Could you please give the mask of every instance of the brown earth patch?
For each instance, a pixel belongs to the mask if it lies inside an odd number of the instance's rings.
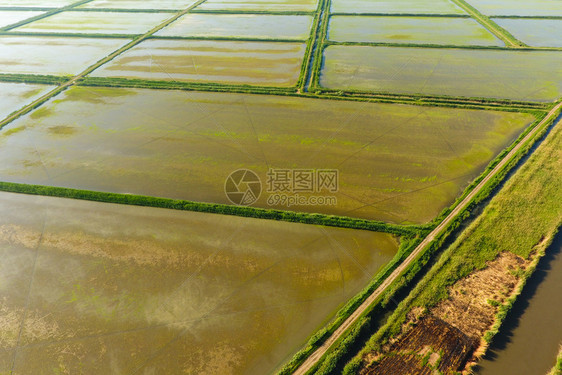
[[[475,271],[468,276],[456,282],[449,290],[449,298],[441,302],[427,313],[418,307],[412,309],[399,337],[391,341],[385,348],[383,353],[369,353],[364,358],[364,367],[358,372],[362,375],[395,375],[418,374],[422,375],[443,374],[453,374],[462,371],[473,357],[486,331],[492,327],[499,307],[513,294],[519,281],[518,274],[529,266],[533,258],[526,260],[509,252],[503,252],[483,269]]]

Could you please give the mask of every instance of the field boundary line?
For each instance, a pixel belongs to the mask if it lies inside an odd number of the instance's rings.
[[[560,102],[510,151],[478,184],[441,222],[440,224],[436,226],[376,290],[338,327],[334,333],[301,364],[293,374],[296,375],[304,375],[314,368],[319,361],[328,351],[354,324],[370,307],[372,303],[382,296],[385,291],[396,281],[423,252],[434,240],[438,239],[441,234],[445,232],[447,228],[470,204],[494,177],[500,173],[503,169],[523,147],[537,135],[546,124],[557,117],[562,107],[562,102]]]
[[[148,38],[153,34],[174,22],[197,6],[205,2],[207,0],[199,0],[186,9],[176,12],[173,16],[151,29],[147,32],[135,38],[123,46],[104,57],[80,73],[74,76],[60,86],[47,93],[26,106],[16,111],[3,120],[0,120],[0,130],[9,123],[35,109],[50,99],[73,85],[85,76],[113,59],[123,53],[137,45]],[[84,4],[93,0],[84,0],[73,4],[70,6],[76,6]],[[59,8],[60,11],[66,8]]]
[[[497,24],[491,19],[480,12],[470,4],[463,0],[450,0],[454,3],[470,14],[473,18],[490,32],[501,40],[509,47],[526,47],[526,44],[517,39],[506,30]]]

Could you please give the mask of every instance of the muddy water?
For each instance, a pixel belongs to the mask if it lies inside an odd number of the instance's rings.
[[[265,374],[272,371],[300,347],[311,334],[329,319],[339,306],[360,290],[397,251],[397,243],[390,235],[368,232],[196,213],[0,193],[0,374],[14,367],[14,374],[51,374],[55,373],[86,374]]]
[[[535,273],[528,282],[498,334],[494,339],[488,353],[475,372],[480,375],[487,375],[508,374],[512,375],[545,374],[553,367],[562,337],[562,326],[560,322],[560,312],[562,308],[562,294],[559,289],[562,284],[562,232],[560,232],[553,243],[546,252]]]
[[[252,169],[261,178],[263,192],[255,206],[363,217],[398,222],[408,221],[423,222],[431,219],[445,206],[451,203],[460,192],[502,148],[509,144],[532,119],[529,115],[504,112],[456,110],[414,106],[403,106],[269,96],[75,87],[58,96],[37,110],[9,124],[0,134],[0,180],[125,193],[131,193],[230,204],[224,189],[228,174],[242,168]],[[279,169],[339,169],[339,190],[299,194],[304,197],[336,197],[338,201],[330,204],[286,205],[282,202],[268,201],[277,192],[266,176],[269,167]]]

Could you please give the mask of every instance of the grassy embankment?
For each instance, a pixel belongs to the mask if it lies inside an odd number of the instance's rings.
[[[379,351],[389,339],[399,333],[408,313],[413,307],[430,308],[448,297],[448,288],[456,282],[476,270],[484,268],[487,262],[493,260],[503,251],[509,251],[524,258],[534,257],[531,266],[518,274],[520,281],[514,296],[499,307],[494,324],[484,336],[485,341],[490,342],[498,330],[528,278],[534,270],[537,263],[562,223],[562,212],[559,205],[562,200],[562,128],[559,124],[531,156],[529,160],[511,177],[481,214],[442,255],[438,261],[404,301],[400,304],[386,324],[370,340],[365,349],[346,366],[345,373],[352,374],[359,368],[362,354],[373,351]]]
[[[560,350],[557,357],[556,362],[554,366],[548,374],[549,375],[562,375],[562,344],[560,347]]]
[[[456,4],[463,9],[468,13],[478,22],[506,44],[506,46],[511,47],[524,47],[527,45],[517,39],[511,34],[506,30],[497,24],[488,17],[479,12],[478,10],[464,0],[451,0]]]

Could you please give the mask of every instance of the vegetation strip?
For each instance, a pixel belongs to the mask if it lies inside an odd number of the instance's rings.
[[[397,225],[376,221],[331,215],[308,213],[256,208],[252,207],[207,203],[147,196],[103,192],[56,187],[5,182],[0,182],[0,191],[25,194],[58,197],[109,203],[151,207],[229,215],[308,224],[366,230],[389,233],[402,236],[420,235],[426,233],[431,227],[420,225]]]
[[[8,31],[13,29],[27,24],[65,11],[73,9],[73,8],[87,3],[93,0],[83,0],[66,6],[61,8],[54,8],[50,9],[45,13],[35,16],[4,27],[0,29],[0,31]],[[22,8],[28,10],[32,10],[36,8]],[[23,10],[21,8],[18,10]],[[40,9],[42,8],[37,8]]]
[[[361,13],[363,12],[352,13],[332,12],[329,16],[370,16],[393,17],[421,17],[419,18],[428,17],[451,18],[471,18],[471,16],[466,14],[431,14],[409,13]]]
[[[524,47],[520,46],[508,47],[496,46],[474,45],[461,45],[439,44],[417,43],[401,43],[379,42],[349,42],[327,41],[325,44],[326,47],[331,45],[352,46],[370,46],[375,47],[379,46],[390,47],[400,47],[423,48],[434,48],[457,49],[468,49],[479,50],[483,49],[492,50],[527,51],[562,51],[562,48],[558,47]]]
[[[504,252],[510,252],[522,258],[531,259],[529,267],[512,271],[519,281],[514,291],[504,303],[490,301],[490,305],[498,307],[493,324],[483,335],[483,341],[488,344],[497,332],[527,280],[534,271],[540,259],[562,224],[562,214],[559,209],[559,203],[562,199],[562,178],[559,167],[562,130],[559,123],[529,159],[496,196],[476,221],[462,233],[461,237],[450,246],[430,272],[399,307],[385,326],[374,335],[365,351],[380,351],[384,343],[392,336],[398,334],[406,319],[406,315],[413,307],[422,308],[432,307],[449,296],[449,287],[473,272],[485,268],[488,263]],[[347,374],[355,373],[362,361],[359,355],[346,369]],[[485,346],[476,353],[476,357],[482,356],[485,352]]]
[[[290,43],[303,43],[308,41],[304,39],[294,38],[289,38],[285,39],[281,38],[261,37],[263,38],[255,37],[232,37],[228,36],[224,37],[220,36],[211,36],[207,37],[203,36],[152,36],[146,39],[155,39],[178,40],[193,40],[216,41],[235,41],[258,42],[267,42]]]
[[[0,73],[0,82],[30,83],[48,84],[52,84],[59,85],[64,83],[72,79],[72,76],[62,76],[44,75],[14,74],[10,74]]]
[[[331,4],[331,0],[324,0],[324,10],[321,16],[320,25],[316,39],[313,61],[312,62],[312,69],[310,75],[310,81],[307,87],[307,91],[315,91],[319,85],[319,78],[323,63],[323,54],[326,47],[326,42],[328,38],[328,33],[329,23]]]
[[[524,47],[527,45],[517,39],[506,30],[501,27],[489,18],[481,13],[475,8],[464,0],[450,0],[452,1],[467,12],[478,22],[496,36],[504,42],[506,46],[513,47],[519,46],[520,47]]]
[[[560,347],[560,350],[556,359],[556,362],[554,366],[548,374],[549,375],[562,375],[562,344]]]
[[[314,17],[313,24],[304,57],[298,82],[297,83],[298,92],[302,93],[308,91],[308,87],[311,74],[311,69],[315,56],[315,52],[319,45],[317,45],[322,21],[322,15],[327,11],[326,6],[326,0],[320,0]]]
[[[199,9],[195,9],[190,13],[209,14],[239,14],[241,15],[245,14],[254,15],[252,14],[259,15],[313,15],[317,14],[317,11],[293,11],[289,10],[285,11],[256,10],[215,10]]]
[[[530,131],[478,184],[475,188],[462,199],[441,222],[436,228],[431,231],[396,269],[392,273],[338,328],[328,339],[301,364],[294,374],[304,375],[315,369],[319,362],[328,352],[333,345],[341,340],[342,336],[358,321],[367,313],[374,303],[380,300],[385,292],[400,278],[408,273],[411,266],[424,255],[425,250],[437,245],[441,245],[444,241],[443,235],[447,236],[451,231],[451,226],[458,226],[466,213],[466,209],[473,205],[475,200],[479,199],[482,193],[489,193],[490,185],[496,183],[495,178],[505,173],[505,168],[519,155],[519,151],[523,150],[531,144],[537,135],[541,133],[559,115],[562,103],[558,103],[539,124]]]

